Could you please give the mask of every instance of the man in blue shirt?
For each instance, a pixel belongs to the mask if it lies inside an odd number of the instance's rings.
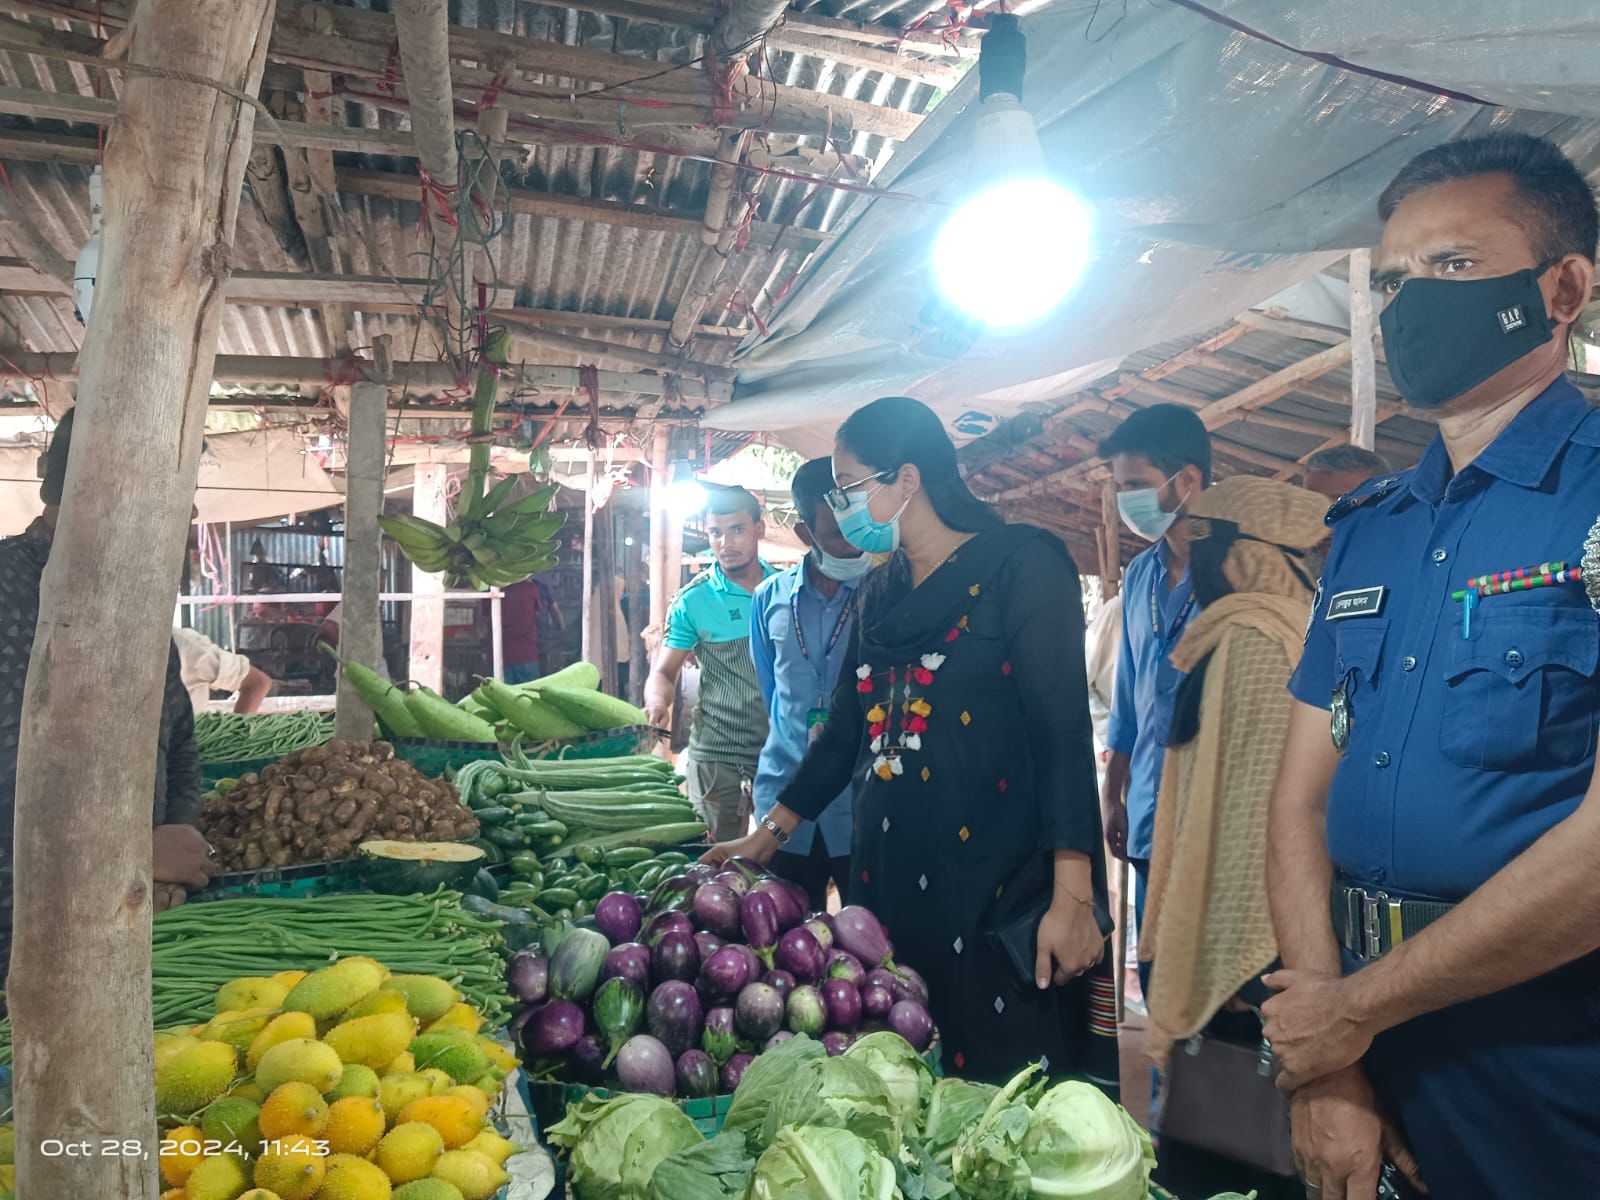
[[[844,539],[824,496],[834,485],[830,457],[805,462],[792,480],[791,491],[799,519],[797,533],[811,551],[801,563],[765,581],[756,591],[752,608],[751,651],[770,726],[755,775],[753,801],[757,821],[766,817],[797,770],[808,745],[827,719],[829,700],[847,650],[859,582],[872,561]],[[851,795],[847,789],[825,809],[817,823],[802,822],[769,864],[777,874],[807,889],[814,910],[824,910],[830,877],[844,894],[848,883],[852,833]]]
[[[1553,144],[1523,135],[1499,134],[1431,149],[1404,168],[1379,201],[1385,224],[1375,283],[1388,302],[1381,319],[1389,368],[1408,404],[1437,409],[1439,433],[1414,471],[1372,480],[1329,511],[1335,537],[1292,692],[1296,701],[1272,807],[1268,884],[1284,969],[1268,976],[1267,1031],[1289,1090],[1296,1149],[1313,1197],[1371,1200],[1383,1157],[1413,1167],[1399,1140],[1408,1140],[1423,1181],[1438,1200],[1502,1200],[1588,1194],[1600,1172],[1600,836],[1600,784],[1595,767],[1600,661],[1600,535],[1600,417],[1564,377],[1571,333],[1595,284],[1596,204],[1587,181]]]
[[[1108,735],[1110,753],[1102,792],[1102,816],[1109,850],[1117,857],[1127,859],[1139,878],[1135,912],[1142,923],[1155,822],[1155,811],[1172,712],[1183,676],[1168,660],[1196,606],[1189,571],[1189,549],[1179,513],[1211,480],[1211,448],[1206,428],[1192,410],[1162,403],[1131,414],[1099,448],[1110,462],[1117,487],[1120,516],[1134,533],[1155,544],[1132,560],[1124,577],[1122,634]],[[1147,989],[1151,964],[1140,963],[1140,978]]]

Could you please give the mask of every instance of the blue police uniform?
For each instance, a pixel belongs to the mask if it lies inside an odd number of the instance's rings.
[[[1390,895],[1460,901],[1579,806],[1594,769],[1600,697],[1600,620],[1578,581],[1484,597],[1470,612],[1451,595],[1477,576],[1550,563],[1580,564],[1587,533],[1600,517],[1600,418],[1568,380],[1559,379],[1524,410],[1476,460],[1453,477],[1444,444],[1436,438],[1414,470],[1368,482],[1329,513],[1335,536],[1292,691],[1299,701],[1329,709],[1345,750],[1328,795],[1326,826],[1328,854],[1342,880]],[[1402,1121],[1435,1200],[1500,1200],[1578,1195],[1600,1172],[1600,955],[1592,955],[1529,983],[1409,1022],[1377,1038],[1365,1064],[1377,1090]]]

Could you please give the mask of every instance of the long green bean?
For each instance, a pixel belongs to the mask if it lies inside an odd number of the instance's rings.
[[[325,715],[313,712],[243,714],[206,712],[199,715],[195,722],[196,743],[202,763],[243,762],[266,758],[276,758],[329,741],[333,733],[332,723]]]

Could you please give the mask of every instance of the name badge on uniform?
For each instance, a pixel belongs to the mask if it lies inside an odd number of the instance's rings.
[[[816,742],[820,737],[829,719],[829,713],[827,709],[818,707],[808,710],[807,717],[807,743],[808,747]]]
[[[1380,585],[1336,593],[1329,599],[1325,621],[1334,621],[1362,617],[1376,617],[1381,615],[1386,601],[1388,587]]]

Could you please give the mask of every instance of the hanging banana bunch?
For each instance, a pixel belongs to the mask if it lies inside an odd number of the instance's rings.
[[[554,565],[557,551],[556,535],[565,522],[565,514],[549,512],[559,487],[551,485],[514,501],[510,499],[517,477],[506,478],[485,494],[492,442],[494,406],[500,372],[508,366],[510,336],[504,329],[491,331],[483,343],[474,394],[470,467],[455,519],[445,526],[411,515],[379,518],[379,524],[419,571],[444,574],[445,587],[455,589],[470,585],[478,591],[510,586]]]

